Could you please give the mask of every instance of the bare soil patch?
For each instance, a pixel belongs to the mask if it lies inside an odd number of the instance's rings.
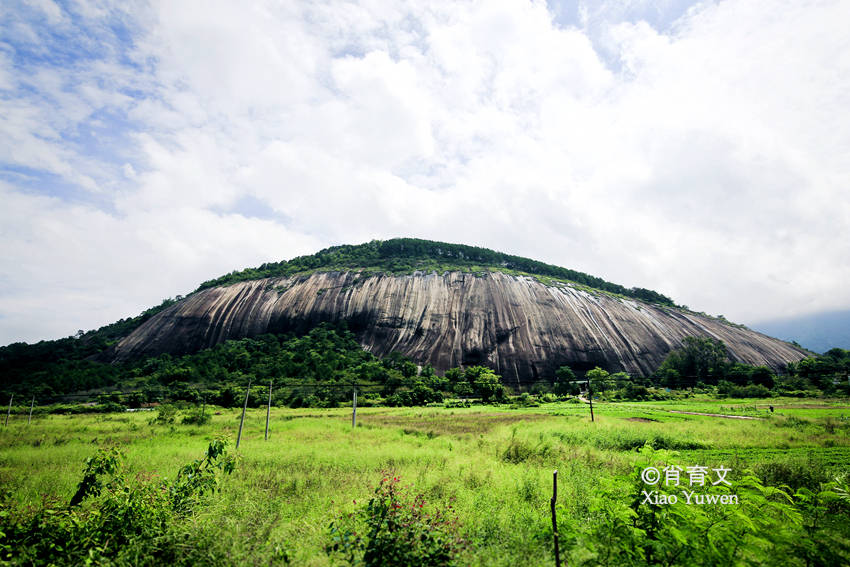
[[[536,421],[542,419],[550,419],[549,415],[541,414],[478,413],[480,414],[446,415],[413,416],[395,415],[371,415],[364,417],[370,425],[381,427],[400,427],[406,430],[418,431],[424,433],[457,435],[486,433],[498,426],[524,421]]]

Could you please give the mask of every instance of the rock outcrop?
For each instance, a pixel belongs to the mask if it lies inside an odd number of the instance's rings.
[[[421,364],[431,363],[439,372],[458,365],[486,364],[502,375],[504,383],[513,384],[551,376],[554,370],[565,363],[580,371],[595,367],[644,375],[654,372],[665,356],[688,336],[710,336],[724,341],[734,361],[780,369],[788,362],[801,359],[808,353],[787,343],[741,327],[679,309],[649,304],[564,284],[547,285],[531,277],[492,273],[477,275],[459,272],[404,275],[366,275],[353,271],[248,281],[199,291],[151,318],[115,346],[111,354],[118,361],[160,353],[183,354],[209,347],[226,340],[270,333],[305,331],[319,323],[345,320],[363,346],[379,357],[397,350]]]

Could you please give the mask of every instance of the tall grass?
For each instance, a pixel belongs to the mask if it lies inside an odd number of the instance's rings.
[[[248,410],[236,472],[222,480],[220,492],[193,515],[183,529],[203,525],[205,534],[217,534],[206,543],[235,564],[268,564],[269,541],[296,565],[328,566],[330,559],[323,551],[329,539],[328,525],[341,514],[353,513],[371,494],[387,471],[434,506],[452,505],[457,514],[458,528],[469,542],[462,564],[534,566],[552,564],[548,509],[552,469],[559,469],[559,500],[569,518],[585,518],[593,498],[609,478],[628,473],[645,443],[678,451],[693,464],[734,464],[733,475],[751,467],[769,484],[811,486],[850,465],[850,439],[843,421],[813,416],[795,423],[788,417],[743,421],[668,414],[602,403],[592,424],[583,406],[549,404],[536,408],[479,407],[465,408],[363,408],[358,410],[358,427],[352,430],[349,410],[273,409],[270,440],[264,442],[265,410]],[[45,494],[69,500],[80,478],[84,461],[100,447],[119,446],[127,456],[127,469],[141,478],[165,478],[198,455],[216,435],[236,435],[239,411],[208,407],[212,420],[202,425],[181,424],[182,413],[170,424],[151,423],[151,414],[57,415],[39,417],[29,426],[19,420],[0,432],[0,483],[20,506],[39,506]],[[838,456],[839,463],[819,464],[817,472],[808,475],[805,462],[790,461],[774,449],[779,446]]]

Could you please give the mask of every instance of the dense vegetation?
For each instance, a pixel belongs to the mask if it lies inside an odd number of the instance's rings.
[[[484,248],[409,238],[399,238],[385,241],[376,240],[360,245],[346,245],[331,247],[312,255],[297,257],[292,260],[265,264],[258,267],[231,273],[203,283],[197,290],[236,282],[271,277],[282,277],[318,270],[344,270],[359,268],[368,271],[395,273],[411,273],[415,271],[436,271],[441,272],[449,270],[476,271],[493,270],[512,271],[567,280],[597,289],[662,305],[675,306],[670,298],[654,291],[642,288],[627,288],[581,272],[548,264],[541,262]]]
[[[575,522],[566,530],[567,548],[579,559],[571,565],[841,565],[850,561],[850,531],[845,521],[850,515],[850,502],[846,477],[820,484],[814,490],[804,487],[794,491],[788,486],[766,486],[756,474],[744,473],[736,480],[720,486],[696,485],[683,490],[679,483],[648,486],[640,474],[648,467],[678,467],[684,471],[689,463],[680,461],[667,451],[654,451],[649,444],[641,449],[631,474],[618,476],[593,497],[589,506],[591,513],[587,521]],[[733,494],[737,500],[734,505],[716,504]],[[674,505],[666,502],[675,498]]]
[[[324,323],[302,336],[270,334],[226,342],[199,352],[178,357],[164,354],[118,366],[80,357],[89,351],[84,338],[59,340],[52,351],[42,343],[31,347],[35,352],[48,351],[41,361],[27,349],[14,345],[0,349],[0,393],[4,400],[14,395],[15,411],[24,412],[34,397],[39,406],[61,402],[100,401],[99,411],[164,402],[210,403],[226,407],[241,406],[249,382],[248,406],[257,407],[267,402],[269,383],[274,383],[272,405],[294,407],[334,407],[350,403],[354,388],[359,392],[360,405],[416,406],[470,398],[486,402],[501,402],[511,394],[523,394],[518,403],[575,395],[590,381],[595,395],[605,399],[648,400],[674,398],[681,392],[709,392],[726,397],[763,397],[774,395],[813,397],[848,393],[847,375],[850,371],[850,351],[835,349],[788,366],[781,376],[766,367],[754,367],[732,362],[722,342],[710,338],[688,337],[681,348],[673,351],[653,376],[643,377],[596,368],[580,376],[566,365],[550,376],[524,386],[525,392],[509,392],[492,369],[481,366],[451,369],[441,375],[428,365],[421,367],[398,352],[381,359],[364,350],[344,324],[336,327]],[[79,411],[69,405],[56,405],[51,411]]]
[[[686,337],[681,348],[672,351],[653,376],[654,383],[675,389],[716,386],[718,394],[736,397],[763,397],[769,395],[772,390],[778,393],[797,396],[846,393],[850,376],[850,351],[838,348],[832,349],[825,354],[812,356],[795,363],[789,363],[782,375],[778,375],[769,368],[762,366],[755,367],[732,362],[722,341],[706,337]]]
[[[697,393],[704,393],[723,398],[766,398],[772,396],[813,397],[850,395],[850,351],[836,348],[822,355],[815,355],[787,365],[784,373],[778,374],[766,366],[754,366],[733,362],[723,342],[709,337],[685,337],[682,347],[672,351],[655,372],[648,377],[631,376],[623,372],[610,373],[598,367],[587,372],[584,377],[596,397],[609,400],[659,400]],[[557,377],[553,389],[557,393],[576,394],[575,378],[571,370],[564,366],[558,374],[566,373],[564,378]]]
[[[189,565],[225,563],[229,560],[224,554],[216,554],[208,543],[216,535],[203,528],[185,531],[189,519],[205,502],[205,497],[215,492],[223,475],[232,473],[236,465],[236,458],[228,453],[226,441],[218,439],[210,443],[203,457],[182,467],[172,481],[129,479],[122,452],[115,446],[103,447],[85,461],[83,476],[69,502],[65,504],[51,495],[37,507],[19,509],[9,493],[4,495],[3,512],[0,516],[0,560],[6,565],[81,565],[85,564],[152,565]]]
[[[473,396],[487,401],[504,399],[505,391],[494,372],[484,367],[453,369],[440,376],[429,366],[420,368],[411,360],[397,353],[380,360],[364,350],[344,326],[321,325],[302,336],[266,334],[259,337],[228,341],[197,353],[176,357],[166,354],[119,366],[78,358],[80,352],[88,352],[87,348],[74,349],[73,338],[68,349],[54,352],[40,361],[16,345],[0,350],[3,395],[17,395],[22,406],[34,396],[40,404],[56,402],[83,390],[93,389],[101,392],[99,398],[102,402],[120,403],[130,407],[138,407],[145,403],[165,401],[207,402],[230,407],[242,404],[246,383],[253,383],[248,403],[254,408],[267,400],[269,382],[275,382],[273,403],[292,407],[311,406],[333,407],[350,399],[354,388],[361,392],[361,404],[418,405],[441,401],[448,396]],[[94,393],[82,397],[96,398]]]

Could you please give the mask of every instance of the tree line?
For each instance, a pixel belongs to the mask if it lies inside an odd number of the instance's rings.
[[[628,288],[582,272],[480,247],[409,238],[398,238],[384,241],[376,240],[360,245],[344,245],[327,248],[315,254],[297,257],[291,260],[264,264],[258,267],[233,272],[202,283],[197,290],[238,282],[269,277],[284,277],[320,269],[343,269],[360,268],[397,274],[418,271],[433,271],[483,269],[487,268],[517,271],[567,280],[593,288],[649,302],[670,306],[676,306],[672,299],[652,290],[638,287]]]
[[[815,355],[787,364],[781,374],[766,366],[753,366],[733,361],[723,341],[709,337],[686,337],[681,347],[673,350],[652,375],[644,377],[618,373],[610,374],[600,367],[586,373],[595,392],[608,398],[647,399],[664,396],[663,392],[681,390],[699,390],[723,396],[741,398],[768,397],[772,395],[799,397],[813,397],[827,395],[850,395],[850,351],[836,347],[821,355]]]
[[[279,405],[332,407],[349,400],[354,387],[362,391],[361,404],[418,405],[442,401],[445,397],[464,396],[490,401],[505,400],[505,391],[495,371],[481,366],[451,369],[441,376],[429,364],[422,367],[396,351],[381,360],[363,349],[345,325],[321,324],[303,336],[266,334],[257,337],[231,340],[196,353],[179,356],[163,354],[122,365],[113,365],[82,357],[90,354],[90,348],[77,339],[55,341],[54,347],[40,343],[29,349],[14,345],[0,349],[0,388],[5,396],[17,395],[21,402],[33,395],[41,404],[75,399],[74,393],[97,389],[103,393],[81,396],[96,398],[105,403],[118,403],[131,407],[167,400],[211,403],[230,407],[242,404],[247,383],[255,384],[249,395],[249,405],[259,406],[267,399],[269,382],[275,381],[274,402]],[[129,392],[110,394],[111,389]]]
[[[248,405],[259,406],[267,399],[269,382],[275,382],[273,403],[294,407],[331,407],[349,402],[353,388],[361,392],[360,405],[414,406],[441,402],[448,398],[475,398],[486,402],[505,401],[510,393],[502,384],[495,370],[482,366],[449,369],[441,375],[430,365],[420,366],[397,351],[381,359],[364,350],[344,323],[338,325],[322,324],[303,336],[269,334],[229,341],[192,354],[177,356],[163,354],[119,365],[102,362],[95,357],[109,342],[103,334],[93,333],[33,345],[15,344],[0,348],[0,391],[5,400],[14,395],[20,405],[34,397],[41,404],[98,399],[102,402],[134,407],[166,400],[234,406],[242,404],[247,383],[252,383]],[[653,374],[645,377],[595,368],[580,376],[566,365],[549,376],[525,385],[527,395],[556,397],[575,395],[590,385],[595,395],[613,399],[663,399],[675,391],[701,389],[732,397],[763,397],[771,395],[814,396],[847,393],[850,352],[839,348],[789,364],[781,375],[764,366],[749,366],[732,361],[723,342],[709,337],[689,337],[669,355]]]

